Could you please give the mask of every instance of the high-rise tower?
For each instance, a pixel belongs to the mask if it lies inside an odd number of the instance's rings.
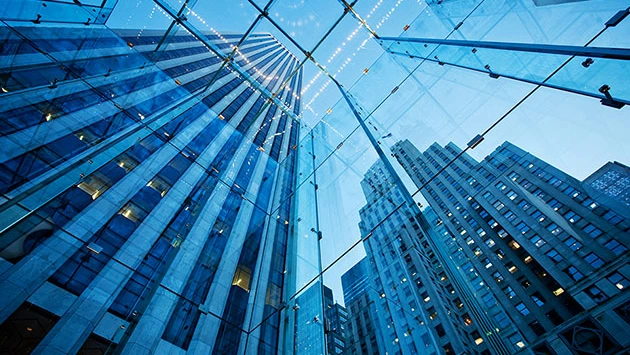
[[[269,34],[252,34],[240,42],[242,36],[205,33],[203,41],[186,31],[110,30],[105,27],[65,26],[0,27],[2,39],[0,169],[0,290],[2,349],[10,352],[59,353],[108,348],[131,354],[189,351],[221,353],[239,348],[250,353],[275,353],[278,346],[279,316],[273,316],[281,305],[294,174],[298,126],[293,119],[299,114],[301,73],[298,61]],[[46,326],[28,325],[34,318]]]
[[[606,194],[606,189],[596,182],[610,174],[609,184],[616,185],[621,177],[610,167],[583,182],[576,179],[508,142],[503,144],[481,162],[477,162],[452,143],[443,147],[435,143],[422,154],[407,140],[396,143],[393,152],[435,211],[441,224],[445,227],[466,254],[474,272],[479,274],[497,300],[496,306],[504,308],[519,332],[507,339],[526,353],[531,350],[543,353],[620,353],[629,346],[628,307],[630,296],[625,290],[629,287],[630,270],[628,266],[630,242],[630,223],[624,216],[628,211],[618,209],[619,202],[610,204],[588,191]],[[617,164],[614,169],[623,171],[623,165]]]

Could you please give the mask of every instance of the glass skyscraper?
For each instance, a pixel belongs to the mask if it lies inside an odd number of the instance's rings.
[[[627,140],[630,69],[630,8],[627,0],[74,0],[4,0],[0,6],[0,354],[479,354],[622,354],[630,348],[627,286],[630,145]]]
[[[86,348],[88,338],[106,348],[123,347],[122,353],[161,353],[175,349],[220,353],[242,346],[254,347],[263,353],[277,350],[278,317],[257,328],[258,339],[248,341],[249,330],[280,306],[286,260],[290,196],[295,183],[295,148],[299,126],[294,120],[299,111],[300,74],[290,75],[300,63],[269,34],[255,35],[239,43],[240,35],[207,34],[210,48],[185,31],[174,33],[128,30],[80,27],[2,27],[3,57],[8,65],[3,72],[1,189],[5,197],[1,209],[2,311],[3,331],[13,343],[4,343],[3,352],[75,352]],[[276,93],[284,108],[276,105],[210,49],[230,49],[239,44],[238,58],[231,59],[265,90]],[[10,326],[40,315],[50,320],[48,328],[29,342],[19,341],[21,331]]]

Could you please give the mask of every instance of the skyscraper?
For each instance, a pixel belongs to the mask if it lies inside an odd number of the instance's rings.
[[[362,181],[362,187],[368,203],[360,212],[361,218],[360,227],[367,236],[364,242],[368,261],[366,287],[366,304],[373,304],[375,309],[374,326],[380,352],[397,353],[436,353],[457,354],[465,352],[508,354],[512,349],[504,343],[498,331],[510,332],[508,325],[494,326],[487,316],[488,311],[469,299],[476,297],[485,300],[488,293],[478,277],[464,278],[459,269],[467,267],[465,262],[455,263],[452,258],[462,257],[460,250],[447,247],[454,244],[450,235],[439,235],[430,228],[427,219],[417,208],[406,203],[404,195],[410,195],[403,186],[397,186],[382,163],[378,162],[369,169]],[[365,311],[350,304],[350,319],[356,318],[354,313]],[[504,311],[491,313],[505,317]],[[470,281],[477,282],[476,288],[469,285]]]
[[[623,216],[624,212],[588,193],[583,183],[508,142],[500,146],[482,162],[477,162],[451,142],[445,147],[434,144],[421,154],[409,141],[401,141],[394,146],[393,152],[435,211],[440,220],[469,258],[470,262],[520,331],[509,339],[515,346],[543,353],[617,353],[628,347],[628,293],[623,291],[629,287],[628,253],[630,224]]]
[[[3,197],[0,207],[0,289],[2,349],[12,353],[62,353],[93,349],[114,349],[131,354],[188,351],[221,353],[238,349],[252,353],[276,353],[281,319],[275,314],[281,303],[287,259],[287,243],[296,157],[293,153],[299,133],[293,118],[299,114],[301,73],[298,61],[269,34],[253,34],[239,42],[242,36],[205,33],[202,40],[186,31],[119,30],[71,25],[0,28],[2,47],[0,187]]]
[[[325,333],[327,350],[329,354],[340,354],[344,351],[346,342],[345,333],[345,324],[348,318],[348,314],[345,308],[335,301],[332,289],[328,287],[324,286],[323,290],[324,292],[323,298],[324,308]]]
[[[378,326],[376,308],[374,304],[375,297],[369,295],[375,292],[369,284],[369,260],[364,258],[342,275],[342,281],[345,305],[348,312],[348,318],[346,322],[346,341],[344,353],[349,355],[362,354],[379,354],[379,343],[383,345],[382,335]]]

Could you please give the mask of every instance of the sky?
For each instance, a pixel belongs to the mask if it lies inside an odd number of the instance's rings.
[[[541,88],[518,104],[535,86],[505,78],[493,79],[486,74],[386,53],[363,25],[349,14],[338,22],[344,10],[337,0],[277,0],[269,8],[269,16],[287,35],[266,20],[261,21],[252,32],[270,32],[303,62],[306,56],[298,47],[311,53],[316,61],[340,82],[370,116],[366,121],[386,153],[397,140],[408,139],[422,151],[436,141],[442,145],[453,142],[463,148],[472,137],[484,131],[500,118],[506,116],[470,154],[479,161],[507,140],[579,179],[583,179],[610,160],[630,165],[630,124],[628,107],[619,110],[601,105],[597,99],[553,89]],[[424,0],[358,0],[354,9],[379,36],[445,38],[460,20],[465,24],[449,38],[494,41],[557,44],[582,46],[603,28],[603,23],[620,9],[627,7],[627,0],[597,0],[538,7],[531,0],[496,2],[475,0],[447,1],[441,6],[429,6]],[[312,61],[305,61],[302,96],[302,138],[313,129],[319,166],[317,176],[319,225],[322,232],[321,259],[323,268],[335,263],[324,275],[324,283],[333,289],[335,298],[343,304],[340,276],[366,254],[360,244],[339,261],[338,257],[360,238],[358,212],[366,203],[358,183],[377,157],[336,87]],[[588,69],[580,66],[581,58],[576,58],[550,80],[555,84],[587,91],[609,83],[613,95],[629,99],[630,68],[624,63],[599,59]],[[186,17],[199,29],[224,33],[245,33],[259,14],[247,0],[198,1]],[[140,36],[145,29],[166,29],[171,19],[151,0],[120,0],[107,25],[112,28],[137,28]],[[492,61],[491,68],[501,68],[516,76],[541,75],[551,60],[535,54],[531,56],[490,53],[483,60]],[[592,44],[603,47],[630,47],[630,20],[607,30]],[[392,161],[411,192],[416,190],[398,164]],[[179,8],[182,1],[164,0],[171,6]],[[472,54],[468,53],[460,58],[467,61]],[[262,9],[266,2],[255,0]],[[479,50],[478,59],[487,52]],[[445,49],[440,55],[449,56]]]

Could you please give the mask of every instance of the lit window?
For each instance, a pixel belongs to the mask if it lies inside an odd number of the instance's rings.
[[[249,289],[251,277],[251,271],[246,267],[242,265],[239,265],[236,271],[234,276],[232,285],[237,286],[243,289],[249,293]]]
[[[607,277],[607,280],[614,284],[619,290],[627,289],[629,285],[630,285],[628,279],[627,279],[622,275],[618,272],[615,272]]]
[[[573,237],[570,237],[565,240],[564,241],[564,242],[571,250],[576,251],[583,247],[583,245]]]
[[[528,239],[537,247],[540,247],[546,243],[539,235],[535,235]]]

